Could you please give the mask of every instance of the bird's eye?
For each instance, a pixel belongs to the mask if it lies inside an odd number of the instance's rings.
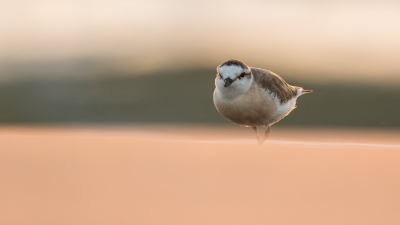
[[[246,73],[244,71],[239,77],[239,79],[245,77],[246,75]]]

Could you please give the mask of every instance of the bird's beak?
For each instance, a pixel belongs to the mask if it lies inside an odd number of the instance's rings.
[[[224,87],[226,87],[230,86],[233,82],[235,80],[229,79],[231,78],[226,78],[225,80]]]

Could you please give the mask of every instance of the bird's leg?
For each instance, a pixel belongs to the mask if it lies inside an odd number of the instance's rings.
[[[261,143],[265,141],[267,139],[268,139],[270,132],[270,128],[269,124],[266,128],[263,140],[262,139]]]
[[[256,134],[259,145],[260,144],[261,146],[262,142],[260,140],[259,134],[258,131],[258,127],[256,126],[254,126],[252,127]]]

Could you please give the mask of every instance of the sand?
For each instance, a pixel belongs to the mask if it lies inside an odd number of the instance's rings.
[[[302,224],[306,225],[319,224],[400,224],[400,130],[362,129],[358,130],[340,129],[322,129],[278,128],[272,130],[271,139],[261,146],[256,143],[254,135],[250,128],[152,126],[148,127],[0,127],[0,224],[8,225],[99,224],[169,224],[174,225],[185,224]]]

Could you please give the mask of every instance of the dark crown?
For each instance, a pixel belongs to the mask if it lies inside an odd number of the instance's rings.
[[[236,60],[233,59],[229,60],[223,63],[223,65],[222,63],[220,67],[224,66],[228,66],[233,65],[239,66],[244,69],[246,69],[249,67],[246,64],[239,60]]]

